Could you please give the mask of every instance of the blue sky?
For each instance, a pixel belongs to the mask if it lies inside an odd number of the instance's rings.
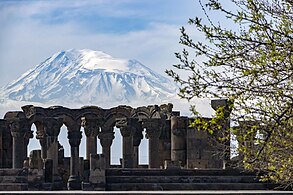
[[[15,79],[29,69],[33,67],[58,51],[74,48],[81,49],[85,48],[104,51],[114,57],[130,59],[136,59],[159,73],[164,74],[164,69],[171,68],[172,64],[177,63],[174,52],[181,51],[181,47],[178,43],[180,34],[178,29],[182,26],[187,26],[188,18],[201,14],[201,10],[196,0],[82,0],[48,0],[44,1],[30,0],[1,0],[0,5],[0,70],[1,74],[0,81],[0,87]]]
[[[200,16],[203,14],[197,0],[42,0],[0,0],[0,87],[16,79],[25,72],[43,61],[56,52],[73,48],[82,49],[86,48],[94,50],[101,50],[117,58],[136,59],[152,69],[163,75],[166,69],[172,68],[172,64],[178,63],[174,53],[183,50],[179,43],[180,34],[179,29],[182,26],[188,26],[187,22],[190,17]],[[193,39],[203,39],[199,35],[193,33]],[[112,148],[118,148],[122,145],[116,142]],[[66,144],[68,145],[65,132],[63,136]],[[32,145],[38,145],[36,140]],[[188,28],[189,32],[192,32],[192,28]],[[147,143],[144,139],[142,145]],[[85,143],[80,144],[85,146]]]

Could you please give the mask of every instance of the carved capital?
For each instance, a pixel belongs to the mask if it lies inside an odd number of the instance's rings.
[[[71,147],[78,147],[80,144],[82,136],[82,132],[80,131],[68,131],[68,137],[67,137],[69,140],[69,144],[70,142]]]
[[[59,133],[60,133],[60,129],[63,124],[63,122],[62,118],[55,118],[47,117],[49,118],[44,118],[43,122],[44,128],[44,135],[47,136],[58,137]]]
[[[115,126],[118,128],[120,128],[120,131],[123,137],[128,137],[134,134],[135,132],[135,130],[139,125],[138,119],[134,118],[129,118],[123,117],[125,118],[118,118],[117,117]]]
[[[36,115],[37,111],[36,113],[36,108],[32,105],[25,105],[27,106],[23,106],[22,109],[23,110],[26,117],[29,118],[34,117],[32,116]]]
[[[143,130],[140,124],[139,126],[138,126],[134,129],[135,131],[133,135],[133,146],[139,146],[141,142],[141,139],[143,139],[143,135],[142,132]]]
[[[31,138],[33,138],[33,131],[28,131],[24,133],[24,138],[28,140]]]
[[[124,117],[122,118],[117,118],[116,121],[115,125],[117,128],[126,127],[129,125],[128,122],[128,118]]]
[[[82,117],[81,120],[81,126],[84,128],[86,136],[89,137],[95,137],[99,134],[100,130],[99,132],[99,127],[103,125],[103,120],[100,118],[92,118]]]
[[[24,137],[25,133],[30,131],[30,127],[29,123],[27,119],[15,119],[11,121],[10,120],[9,126],[11,133],[12,136],[15,137]]]
[[[15,131],[11,132],[12,137],[17,138],[23,138],[24,134],[24,132],[20,132]]]
[[[120,130],[122,137],[129,137],[131,134],[131,127],[120,127]]]
[[[36,134],[36,139],[41,139],[39,140],[44,139],[45,139],[46,135],[45,134],[44,129],[37,129]]]
[[[100,138],[100,142],[102,146],[103,147],[110,147],[114,138],[115,138],[114,136],[114,132],[102,132],[104,133],[100,133],[98,136],[99,140]]]
[[[169,103],[170,104],[166,104],[160,105],[160,109],[162,113],[163,112],[166,116],[166,119],[170,120],[172,112],[173,106],[173,104]]]

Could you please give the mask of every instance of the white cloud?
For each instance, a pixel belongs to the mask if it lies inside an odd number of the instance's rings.
[[[6,37],[1,40],[0,51],[0,62],[1,72],[7,72],[2,81],[8,82],[10,79],[15,78],[21,74],[26,70],[34,66],[44,60],[55,52],[72,48],[87,48],[97,50],[103,50],[113,56],[123,58],[134,58],[162,73],[166,66],[172,64],[171,60],[175,59],[173,52],[178,51],[179,45],[175,40],[179,38],[179,31],[176,26],[160,24],[153,24],[149,29],[132,32],[124,34],[102,34],[100,33],[90,34],[83,32],[75,24],[57,25],[49,27],[44,25],[40,25],[33,22],[27,22],[6,29],[6,33],[2,32],[0,36]]]
[[[4,27],[0,30],[0,72],[2,73],[0,79],[0,87],[15,79],[29,69],[43,61],[54,53],[72,48],[87,48],[95,50],[101,50],[115,57],[122,58],[134,58],[158,72],[164,75],[164,70],[172,67],[173,64],[178,62],[174,55],[174,52],[181,51],[181,47],[178,43],[180,34],[179,29],[181,25],[178,25],[177,20],[172,23],[172,20],[177,17],[180,18],[190,13],[187,11],[183,13],[168,13],[167,8],[180,11],[179,7],[187,9],[188,2],[177,5],[172,1],[174,5],[159,5],[164,1],[158,1],[158,6],[152,8],[157,10],[153,16],[149,7],[142,13],[139,12],[145,8],[131,9],[132,2],[138,3],[132,0],[116,1],[101,0],[95,1],[90,0],[85,1],[58,1],[52,3],[49,1],[32,1],[29,3],[16,3],[12,6],[5,6],[0,3],[0,26]],[[58,23],[42,23],[42,21],[51,16],[49,13],[53,13],[57,8],[63,10],[64,14],[77,14],[76,19],[78,19],[78,14],[88,10],[88,8],[97,6],[97,12],[102,11],[99,14],[109,15],[117,17],[130,16],[149,17],[143,29],[135,29],[122,33],[107,33],[98,31],[89,31],[80,21],[68,20]],[[45,18],[35,18],[39,15]],[[167,20],[168,16],[173,19]],[[71,13],[70,10],[76,10]],[[89,10],[94,12],[94,9]],[[161,21],[157,20],[161,18]]]

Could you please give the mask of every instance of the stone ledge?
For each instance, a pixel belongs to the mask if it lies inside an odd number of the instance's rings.
[[[0,183],[0,191],[19,191],[28,190],[28,184],[26,183]]]

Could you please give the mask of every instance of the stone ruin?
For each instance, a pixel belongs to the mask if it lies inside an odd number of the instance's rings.
[[[204,132],[200,132],[195,128],[188,127],[191,118],[180,116],[180,112],[172,110],[172,104],[165,104],[159,106],[155,105],[133,108],[129,106],[120,106],[108,109],[92,106],[83,107],[79,109],[71,109],[59,106],[44,108],[31,105],[23,106],[21,111],[7,112],[4,118],[0,120],[0,177],[4,177],[0,181],[0,190],[105,190],[132,190],[145,189],[150,190],[159,188],[165,190],[171,190],[174,185],[167,187],[172,179],[178,183],[187,181],[177,181],[175,176],[184,175],[193,183],[197,180],[192,175],[194,170],[208,170],[207,174],[217,176],[228,173],[222,172],[226,167],[230,159],[229,143],[224,143],[227,147],[223,149],[212,142],[212,137]],[[120,166],[113,166],[110,162],[110,151],[114,136],[114,127],[119,128],[123,141],[122,145],[123,153]],[[149,143],[148,155],[149,163],[147,167],[139,164],[139,148],[144,130]],[[64,150],[58,141],[58,137],[62,125],[66,125],[71,153],[70,157],[64,157]],[[36,127],[36,137],[39,141],[41,146],[40,150],[34,150],[27,154],[27,148],[30,140],[33,136],[31,129],[33,123]],[[141,180],[141,184],[136,185],[132,184],[126,185],[116,184],[118,175],[125,176],[129,174],[136,177],[135,183]],[[85,159],[79,156],[79,147],[82,136],[86,136],[86,155]],[[219,106],[225,106],[227,100],[212,100],[212,106],[215,110]],[[102,154],[97,154],[97,139],[99,139],[102,149]],[[4,178],[9,175],[14,176],[14,180],[6,182]],[[188,185],[185,189],[199,189]],[[225,119],[226,128],[229,126],[229,120]],[[159,175],[165,175],[165,180],[161,179]],[[235,180],[233,171],[231,177]],[[145,183],[155,183],[149,186]],[[214,178],[211,182],[217,182]],[[237,172],[238,177],[242,174]],[[83,127],[84,132],[80,131]]]

